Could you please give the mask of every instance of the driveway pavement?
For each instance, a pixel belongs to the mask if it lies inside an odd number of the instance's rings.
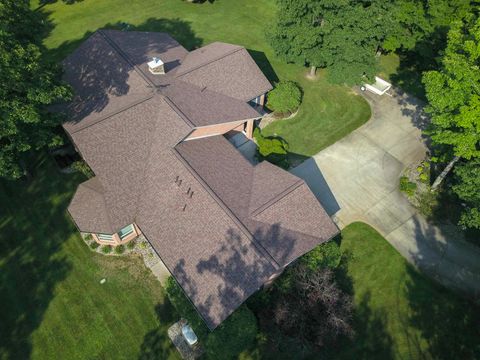
[[[393,97],[363,93],[371,105],[373,114],[371,120],[348,136],[322,151],[290,171],[304,179],[341,229],[353,221],[362,221],[376,228],[407,260],[428,275],[447,286],[461,291],[472,297],[480,298],[480,251],[472,245],[459,238],[454,230],[431,225],[421,216],[398,189],[399,178],[406,167],[413,163],[424,159],[427,150],[420,130],[425,126],[426,118],[422,112],[422,107],[418,100],[401,93],[395,93]]]

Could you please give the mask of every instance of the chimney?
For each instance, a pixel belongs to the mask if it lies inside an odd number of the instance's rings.
[[[163,61],[160,59],[156,57],[152,57],[154,58],[147,64],[150,72],[155,75],[165,74],[164,65]]]

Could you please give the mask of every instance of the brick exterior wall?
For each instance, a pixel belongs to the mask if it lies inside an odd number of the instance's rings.
[[[126,237],[124,239],[120,239],[119,235],[117,233],[113,235],[113,240],[111,241],[107,241],[99,239],[97,235],[94,233],[91,234],[94,240],[98,243],[102,245],[110,245],[115,246],[126,243],[140,235],[141,233],[140,229],[134,224],[133,225],[134,231]]]
[[[250,122],[253,130],[253,123],[254,119],[252,119],[247,121],[240,121],[222,124],[219,124],[211,126],[202,127],[194,129],[185,140],[189,140],[203,137],[217,135],[221,135],[226,133],[232,130],[236,130],[243,131],[243,126],[245,122],[247,122],[247,129]]]

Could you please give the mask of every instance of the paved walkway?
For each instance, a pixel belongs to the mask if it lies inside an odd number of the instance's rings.
[[[421,105],[417,100],[404,94],[395,93],[393,97],[364,93],[365,98],[371,103],[373,114],[371,120],[348,136],[314,156],[290,171],[304,178],[325,208],[341,228],[354,221],[363,221],[377,229],[407,260],[428,275],[447,286],[461,291],[475,298],[480,298],[480,249],[458,238],[454,230],[430,225],[414,208],[398,189],[399,178],[405,167],[424,158],[426,151],[421,131],[426,121]]]

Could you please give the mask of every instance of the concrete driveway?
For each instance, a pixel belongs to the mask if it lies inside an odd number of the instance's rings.
[[[393,97],[362,93],[372,106],[372,117],[369,122],[349,135],[306,161],[290,171],[306,181],[325,208],[341,228],[355,221],[362,221],[376,228],[406,259],[427,274],[447,286],[458,289],[474,297],[480,296],[480,250],[461,239],[452,239],[447,229],[429,225],[398,189],[399,179],[403,170],[411,164],[424,159],[427,149],[422,138],[421,130],[425,125],[427,120],[422,111],[422,106],[415,98],[396,92]]]

